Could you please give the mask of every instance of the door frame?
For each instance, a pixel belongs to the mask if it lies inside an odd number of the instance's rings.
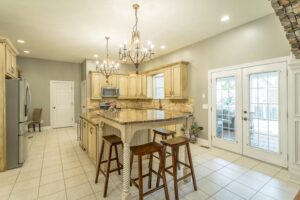
[[[54,128],[53,123],[54,119],[53,121],[53,108],[52,110],[53,104],[53,89],[52,91],[53,87],[53,83],[70,83],[72,85],[72,89],[73,103],[74,104],[72,108],[73,124],[71,125],[74,125],[75,120],[74,115],[75,117],[75,105],[74,88],[74,81],[66,81],[54,80],[50,80],[50,125],[53,129]]]
[[[81,95],[80,110],[81,115],[83,113],[83,109],[85,109],[86,112],[87,108],[87,82],[88,81],[84,80],[82,81],[81,82],[81,93],[80,91]],[[85,102],[84,103],[83,105],[83,98]],[[84,108],[83,107],[84,105]]]
[[[211,147],[212,145],[212,104],[213,106],[212,97],[213,93],[212,92],[212,74],[217,72],[226,71],[232,70],[241,69],[258,66],[261,65],[272,64],[285,62],[287,65],[290,59],[290,56],[283,56],[285,57],[281,57],[269,59],[258,61],[252,62],[236,65],[219,68],[213,69],[208,71],[208,140],[208,146]]]

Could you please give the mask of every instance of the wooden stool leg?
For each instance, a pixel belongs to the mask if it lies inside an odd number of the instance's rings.
[[[173,176],[174,186],[175,200],[179,200],[178,190],[177,175],[177,150],[178,146],[175,150],[175,148],[172,148],[172,159],[173,163],[172,161],[173,167]]]
[[[179,147],[176,152],[177,160],[179,160]],[[180,163],[177,163],[177,167],[179,171],[180,169]]]
[[[95,180],[95,184],[99,183],[98,182],[98,178],[101,165],[103,155],[104,147],[104,141],[102,141],[102,144],[99,158],[97,168],[96,176]]]
[[[39,132],[41,132],[41,124],[39,122]]]
[[[116,159],[118,172],[119,176],[121,174],[120,169],[120,164],[119,160],[118,153],[117,145],[114,146],[116,157]]]
[[[131,153],[130,158],[130,186],[132,186],[131,176],[132,172],[133,158],[133,153]]]
[[[149,165],[149,173],[148,186],[149,190],[150,189],[152,184],[152,173],[153,159],[153,154],[150,154]]]
[[[35,124],[33,124],[33,129],[35,133]]]
[[[111,161],[112,149],[112,145],[110,145],[109,150],[109,155],[107,163],[107,167],[105,181],[104,189],[104,193],[103,197],[106,197],[107,196],[107,192],[109,177],[110,167]]]
[[[188,157],[191,171],[193,183],[194,188],[195,192],[197,189],[196,180],[194,170],[192,159],[190,149],[189,143],[186,144]]]
[[[163,155],[163,150],[161,150],[160,152],[159,150],[160,165],[159,163],[160,167],[162,174],[161,173],[162,177],[164,186],[165,198],[167,200],[169,200],[168,186],[167,184],[165,172],[165,161],[164,163],[165,157],[164,159],[165,155]]]
[[[142,156],[139,155],[138,158],[138,172],[139,188],[139,200],[143,200],[143,179],[142,164]]]

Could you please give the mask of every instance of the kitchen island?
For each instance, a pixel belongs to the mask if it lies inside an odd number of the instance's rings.
[[[86,120],[98,128],[97,134],[99,139],[104,135],[103,128],[106,125],[113,127],[119,130],[120,134],[122,140],[124,145],[123,154],[123,183],[122,200],[127,200],[131,199],[130,190],[130,146],[131,142],[134,137],[138,136],[139,131],[146,130],[150,130],[157,127],[161,127],[176,124],[184,124],[185,127],[190,127],[192,120],[192,113],[185,113],[176,111],[148,109],[117,109],[114,111],[106,111],[102,110],[84,114],[80,117],[85,120]],[[186,135],[188,136],[188,131],[186,131]],[[187,169],[184,169],[184,172],[187,172]]]

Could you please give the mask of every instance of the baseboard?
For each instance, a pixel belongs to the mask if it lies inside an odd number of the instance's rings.
[[[209,140],[204,139],[200,138],[198,138],[198,143],[201,147],[202,146],[210,148]]]
[[[289,177],[290,181],[294,182],[298,184],[300,183],[300,175],[292,172],[289,172]]]

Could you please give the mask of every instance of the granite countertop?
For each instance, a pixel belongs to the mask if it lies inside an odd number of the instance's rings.
[[[192,113],[187,113],[175,111],[166,110],[144,109],[117,109],[116,111],[100,110],[88,113],[82,114],[81,117],[87,120],[91,123],[93,124],[97,124],[100,122],[100,118],[102,117],[116,122],[122,124],[128,124],[139,123],[150,122],[165,121],[183,118],[186,118],[192,116]]]

